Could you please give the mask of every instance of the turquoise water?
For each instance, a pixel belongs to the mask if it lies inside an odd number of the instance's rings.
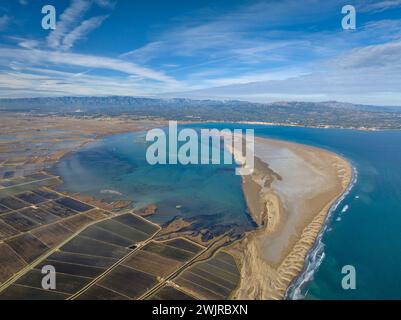
[[[235,165],[212,165],[208,166],[200,165],[162,165],[150,166],[145,159],[147,144],[143,133],[131,133],[107,137],[98,142],[92,143],[62,159],[53,170],[64,179],[64,184],[60,189],[94,196],[99,199],[114,200],[126,200],[133,201],[134,208],[141,208],[150,204],[155,204],[159,207],[157,214],[149,218],[155,222],[163,224],[168,222],[178,216],[185,218],[193,223],[191,230],[208,229],[215,236],[228,232],[235,236],[254,227],[248,214],[242,191],[240,177],[235,175]]]
[[[401,131],[368,132],[334,129],[314,129],[294,127],[235,125],[236,128],[255,128],[255,134],[260,136],[298,142],[331,150],[344,156],[351,162],[358,172],[357,181],[351,191],[331,216],[327,230],[322,237],[322,243],[316,248],[310,269],[317,269],[320,255],[325,255],[310,282],[299,281],[302,285],[301,293],[307,299],[401,299]],[[216,234],[230,230],[237,232],[253,228],[247,214],[241,189],[241,179],[235,175],[233,166],[168,166],[152,167],[146,164],[144,156],[146,145],[141,134],[125,134],[106,138],[64,158],[54,170],[65,180],[64,188],[70,191],[87,193],[107,198],[100,190],[114,190],[122,193],[124,197],[136,201],[137,207],[149,203],[157,203],[161,208],[161,213],[155,220],[165,222],[177,215],[193,219],[200,226],[213,227]],[[344,265],[353,265],[356,269],[356,290],[343,290],[341,286],[342,275],[341,270]],[[235,128],[229,124],[208,124],[201,127],[226,128]],[[341,212],[348,205],[348,210]]]

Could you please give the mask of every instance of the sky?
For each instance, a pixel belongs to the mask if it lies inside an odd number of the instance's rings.
[[[339,101],[364,104],[401,106],[401,0],[361,0],[355,1],[329,0],[282,0],[250,1],[228,0],[142,0],[1,0],[0,5],[0,98],[51,96],[89,96],[122,95],[152,97],[180,97],[202,99],[236,99],[262,102],[285,101]],[[56,30],[42,29],[42,7],[46,5],[53,5],[56,10]],[[344,5],[353,5],[356,10],[356,30],[344,30],[341,23],[344,16],[341,11]]]

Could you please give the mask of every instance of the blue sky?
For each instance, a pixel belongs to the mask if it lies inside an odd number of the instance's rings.
[[[308,101],[325,101],[330,100],[379,105],[401,105],[401,0],[351,1],[329,0],[305,0],[253,1],[223,0],[181,1],[149,0],[145,1],[115,0],[3,0],[0,5],[0,97],[62,96],[67,95],[119,95],[235,99],[270,102],[287,100]],[[357,15],[357,30],[343,30],[341,26],[342,15],[341,8],[347,4],[355,5]],[[54,5],[57,12],[57,30],[43,30],[41,8],[48,3]]]

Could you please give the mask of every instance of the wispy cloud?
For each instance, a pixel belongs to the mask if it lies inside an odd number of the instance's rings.
[[[78,22],[82,20],[85,14],[91,5],[91,1],[85,0],[72,0],[71,4],[61,15],[58,21],[56,30],[52,31],[47,38],[48,45],[52,48],[55,49],[59,48],[62,44],[63,39],[71,30]]]
[[[145,86],[139,82],[125,77],[112,77],[90,75],[81,73],[77,74],[46,69],[19,67],[13,71],[0,74],[0,88],[7,87],[7,90],[0,90],[0,97],[12,97],[17,95],[21,97],[40,96],[79,95],[148,95],[156,88],[151,85]]]
[[[191,92],[172,93],[175,96],[198,98],[233,98],[257,101],[298,100],[317,101],[327,100],[350,101],[358,103],[401,106],[401,40],[379,44],[353,49],[321,65],[319,70],[315,70],[307,74],[288,74],[288,78],[266,80],[251,76],[247,79],[230,79],[220,82],[220,86],[209,87]],[[254,79],[258,81],[249,81]]]
[[[354,49],[345,55],[335,59],[333,63],[342,68],[347,69],[351,68],[356,69],[366,68],[383,67],[391,67],[397,69],[401,69],[401,40],[394,42],[389,42],[384,44],[368,46],[366,47]]]
[[[390,67],[385,68],[364,68],[357,71],[353,69],[349,70],[344,69],[332,71],[318,72],[306,75],[281,80],[259,81],[255,82],[229,85],[220,87],[208,88],[191,92],[171,93],[171,96],[191,98],[214,99],[239,99],[262,102],[270,102],[287,100],[290,101],[324,101],[333,100],[366,104],[389,105],[401,106],[401,74],[400,69],[394,69]]]
[[[110,9],[114,8],[117,3],[117,0],[114,1],[110,0],[94,0],[95,3],[100,6],[106,8],[110,8]]]
[[[268,22],[270,18],[269,14],[262,10],[263,6],[259,5],[189,28],[182,27],[166,33],[159,40],[162,46],[172,46],[164,52],[176,52],[190,56],[206,53],[208,57],[204,63],[194,64],[202,67],[187,75],[187,86],[195,91],[175,93],[171,95],[198,98],[235,98],[259,101],[294,100],[306,100],[311,101],[334,100],[395,105],[401,105],[401,20],[374,20],[360,24],[356,32],[344,32],[339,25],[339,29],[317,30],[306,23],[319,11],[321,16],[326,12],[339,14],[343,1],[333,1],[336,8],[320,6],[302,8],[303,3],[294,4],[285,12],[284,25],[291,27],[291,19],[294,18],[296,23],[303,23],[304,30],[269,26],[261,32],[254,32],[262,27],[258,18],[263,11]],[[395,2],[390,3],[382,1],[369,9],[370,13],[376,8],[388,8],[397,6]],[[219,61],[208,72],[202,71],[204,66],[214,60]],[[272,13],[280,12],[280,6],[270,8]],[[152,49],[150,45],[141,49]],[[238,22],[234,25],[234,16]],[[273,24],[277,21],[272,17]]]
[[[9,24],[11,21],[11,17],[10,17],[7,15],[4,15],[0,16],[0,31],[1,31],[7,28]]]
[[[64,37],[61,48],[65,50],[72,48],[75,42],[85,37],[92,31],[99,27],[107,17],[108,16],[96,16],[82,22],[79,26],[74,29]]]
[[[290,0],[257,2],[256,4],[244,5],[240,7],[219,15],[208,13],[204,16],[198,16],[193,19],[188,18],[180,21],[178,25],[161,32],[154,41],[149,43],[143,47],[126,53],[133,57],[141,57],[144,52],[153,58],[166,53],[172,53],[183,56],[193,56],[201,53],[209,56],[219,54],[225,55],[235,52],[237,57],[241,53],[238,49],[244,49],[242,53],[247,54],[246,49],[251,50],[255,47],[267,48],[268,44],[283,39],[275,31],[281,28],[314,21],[316,23],[328,14],[332,15],[339,11],[338,7],[343,1],[338,0],[326,1],[317,5],[315,0],[296,1]],[[267,50],[258,50],[262,52]]]
[[[382,1],[374,0],[368,0],[370,1],[366,1],[361,4],[360,8],[362,12],[369,12],[373,11],[374,12],[379,12],[395,8],[401,7],[401,0],[386,0]]]
[[[172,84],[177,82],[174,79],[162,73],[146,68],[137,65],[126,61],[100,56],[79,54],[73,53],[38,50],[30,50],[7,48],[0,48],[0,60],[6,60],[2,62],[17,61],[26,65],[33,64],[39,65],[44,64],[52,64],[58,66],[73,66],[89,68],[96,68],[114,71],[126,74],[139,76],[143,78],[161,82],[171,83]]]
[[[104,0],[72,0],[70,5],[61,15],[57,24],[57,28],[48,35],[47,40],[48,45],[53,49],[58,49],[67,50],[73,47],[74,43],[88,35],[92,31],[99,27],[108,16],[97,16],[83,21],[85,15],[94,3],[102,7],[111,9],[114,8],[115,2]]]
[[[177,90],[179,86],[178,81],[162,72],[122,59],[98,55],[74,53],[70,51],[78,41],[87,37],[89,33],[99,27],[109,15],[96,16],[85,18],[93,3],[105,9],[111,9],[115,7],[116,1],[100,0],[72,0],[69,5],[60,16],[56,30],[50,32],[45,43],[41,39],[7,35],[6,39],[15,43],[19,47],[11,46],[0,46],[0,95],[5,96],[14,95],[28,95],[36,92],[36,95],[85,94],[139,94],[162,89],[166,91]],[[108,76],[99,76],[99,72]]]
[[[165,48],[165,43],[162,41],[155,41],[157,42],[152,42],[138,49],[133,50],[122,54],[121,53],[120,58],[128,58],[138,62],[143,62],[145,63],[151,60],[160,54],[160,50],[164,50]]]

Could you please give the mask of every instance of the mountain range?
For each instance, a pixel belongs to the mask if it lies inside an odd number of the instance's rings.
[[[289,102],[259,103],[235,100],[195,100],[183,98],[171,98],[167,99],[142,97],[120,96],[92,97],[50,97],[7,99],[0,99],[0,112],[20,112],[38,114],[66,115],[99,117],[100,116],[118,116],[162,118],[172,120],[215,121],[246,122],[263,122],[288,125],[301,125],[315,127],[339,127],[365,129],[401,129],[401,107],[390,107],[354,104],[333,101],[319,102]]]

